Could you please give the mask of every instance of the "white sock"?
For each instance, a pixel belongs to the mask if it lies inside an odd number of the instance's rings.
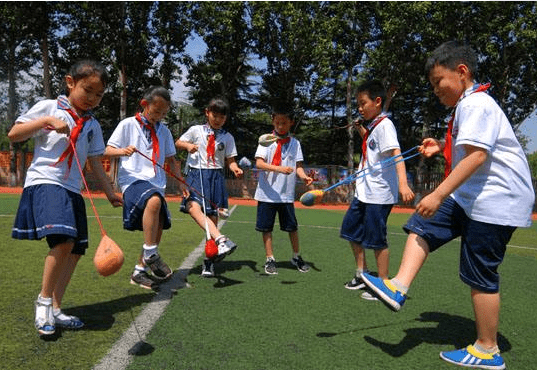
[[[275,260],[273,256],[267,256],[266,260],[267,262],[273,260],[271,261],[275,261]]]
[[[143,248],[144,259],[148,259],[152,256],[158,253],[158,245],[148,245],[145,244],[144,243]]]
[[[134,269],[133,275],[136,275],[147,270],[147,267],[137,264]]]
[[[293,258],[296,258],[294,259],[298,258],[299,254],[300,253],[294,253],[293,256]]]
[[[216,244],[220,244],[218,243],[223,242],[226,240],[225,234],[224,236],[223,234],[215,238],[215,240]]]
[[[398,279],[395,278],[390,280],[392,284],[396,287],[396,289],[406,295],[408,291],[409,288],[401,283]]]
[[[52,305],[52,297],[48,298],[45,298],[39,295],[38,296],[37,302],[40,304],[45,305]]]
[[[498,353],[499,351],[498,345],[492,348],[487,348],[487,349],[477,344],[477,342],[473,344],[473,345],[476,350],[482,353],[489,354],[490,354]]]

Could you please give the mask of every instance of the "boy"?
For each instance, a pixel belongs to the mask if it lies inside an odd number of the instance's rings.
[[[383,280],[365,274],[361,275],[365,282],[393,310],[399,310],[405,301],[408,289],[425,261],[428,254],[456,237],[461,237],[461,253],[459,275],[462,281],[470,286],[478,339],[474,344],[462,349],[440,353],[440,357],[446,361],[457,365],[491,369],[505,369],[505,364],[497,345],[500,303],[498,268],[504,257],[506,246],[516,227],[530,227],[534,196],[529,168],[524,153],[515,136],[509,121],[499,106],[485,91],[489,86],[475,84],[474,79],[477,68],[477,58],[472,48],[453,42],[448,42],[438,47],[427,61],[426,70],[434,92],[443,104],[454,109],[445,143],[429,138],[424,140],[419,152],[428,157],[445,149],[447,163],[453,154],[452,170],[438,188],[421,200],[416,208],[416,212],[403,228],[409,233],[399,271],[393,280]]]
[[[357,178],[355,196],[343,220],[340,235],[344,239],[349,241],[356,263],[356,273],[352,280],[346,283],[345,288],[353,290],[366,288],[359,275],[368,269],[365,256],[365,248],[374,250],[378,272],[378,276],[384,279],[388,278],[389,257],[386,222],[393,206],[398,202],[398,190],[405,202],[411,201],[414,195],[407,183],[406,170],[404,161],[400,161],[394,166],[381,167],[379,162],[401,154],[396,131],[392,122],[383,111],[383,107],[386,97],[386,92],[381,82],[376,80],[372,80],[364,83],[358,87],[356,95],[360,115],[370,123],[364,127],[362,123],[357,124],[358,133],[363,137],[362,158],[358,170],[366,170],[368,175]],[[377,299],[367,291],[362,294],[362,298],[371,300]]]
[[[276,263],[273,255],[272,234],[276,213],[279,215],[280,229],[289,233],[290,242],[294,253],[291,262],[301,272],[307,272],[310,268],[303,260],[299,253],[298,225],[294,209],[296,175],[308,185],[314,180],[306,174],[302,166],[303,156],[299,141],[290,135],[289,131],[294,123],[294,115],[289,107],[283,105],[274,108],[272,114],[273,134],[278,137],[277,141],[266,147],[259,145],[255,153],[256,167],[260,170],[259,179],[254,198],[258,201],[257,212],[256,230],[262,232],[263,241],[266,254],[265,273],[270,274],[277,274]]]
[[[244,173],[235,160],[237,152],[233,136],[222,128],[226,121],[229,113],[229,104],[221,98],[214,98],[209,103],[205,111],[207,123],[203,125],[193,125],[175,143],[177,148],[188,152],[187,166],[188,170],[187,181],[188,185],[197,191],[190,193],[190,197],[184,199],[181,205],[181,211],[189,214],[203,230],[207,224],[210,234],[218,246],[218,255],[212,259],[205,258],[202,270],[202,276],[209,277],[214,276],[214,262],[222,260],[226,256],[231,254],[238,246],[217,229],[219,209],[228,209],[228,199],[223,170],[226,165],[238,179]],[[205,202],[205,209],[201,208]],[[201,199],[202,194],[205,199]]]
[[[123,212],[124,228],[133,231],[138,230],[143,231],[144,243],[142,247],[142,252],[131,276],[131,284],[136,284],[143,288],[158,291],[160,283],[172,276],[172,271],[159,255],[158,248],[164,229],[169,229],[171,225],[171,218],[165,199],[166,174],[157,164],[163,166],[165,162],[170,165],[173,172],[179,173],[179,167],[175,157],[176,152],[172,135],[170,131],[161,120],[166,116],[171,104],[171,99],[168,90],[161,86],[152,86],[145,91],[140,102],[142,110],[134,116],[122,120],[111,135],[106,148],[105,155],[112,157],[120,157],[118,175],[119,182],[123,195],[124,205]],[[152,158],[154,163],[134,152],[138,150]],[[183,189],[185,195],[187,191]]]

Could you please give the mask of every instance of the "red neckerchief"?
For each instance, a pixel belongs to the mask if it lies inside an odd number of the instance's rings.
[[[282,152],[282,146],[290,142],[291,138],[292,137],[289,136],[281,138],[279,137],[277,140],[277,147],[272,160],[271,164],[273,165],[280,166],[282,160],[281,156]],[[279,135],[274,131],[273,134],[277,136]]]
[[[211,161],[212,159],[213,165],[216,165],[215,154],[215,134],[213,130],[209,127],[209,131],[207,145],[207,160],[208,164],[210,159]]]
[[[369,135],[373,130],[383,119],[387,117],[387,115],[386,114],[382,114],[378,116],[367,126],[367,129],[364,135],[362,145],[362,166],[365,166],[365,163],[367,155],[367,140]]]
[[[148,120],[139,113],[137,113],[135,117],[140,124],[142,128],[149,130],[151,139],[152,147],[152,158],[155,174],[157,173],[157,168],[156,164],[159,157],[160,156],[159,151],[159,143],[155,128]]]
[[[472,89],[467,91],[461,95],[453,110],[451,118],[448,123],[448,130],[446,134],[445,143],[444,147],[443,154],[445,158],[445,178],[450,174],[452,165],[452,133],[455,114],[456,108],[460,101],[465,98],[465,97],[474,93],[486,91],[490,87],[490,83],[481,85],[475,84]]]
[[[76,126],[71,130],[69,139],[70,143],[64,151],[54,166],[63,161],[67,158],[68,162],[68,171],[70,171],[71,166],[74,153],[73,152],[80,133],[83,129],[84,123],[92,117],[91,115],[87,115],[80,117],[71,107],[67,99],[61,96],[58,100],[58,106],[68,112],[74,121]]]

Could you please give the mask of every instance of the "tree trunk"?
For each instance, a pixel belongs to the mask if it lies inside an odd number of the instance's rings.
[[[351,85],[352,71],[352,66],[349,65],[347,70],[346,93],[346,113],[348,125],[347,132],[349,136],[348,144],[347,159],[347,165],[350,174],[354,169],[354,134],[355,134],[352,116],[352,89]]]

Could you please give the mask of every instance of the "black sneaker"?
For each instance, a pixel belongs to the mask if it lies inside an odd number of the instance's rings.
[[[364,289],[365,287],[365,285],[360,276],[355,276],[352,280],[346,283],[345,284],[345,288],[352,290],[357,290]]]
[[[265,272],[268,274],[278,274],[276,267],[275,260],[271,259],[269,260],[267,260],[264,266]]]
[[[162,259],[159,254],[153,254],[150,258],[146,259],[144,257],[144,263],[150,268],[152,272],[155,277],[162,280],[167,279],[171,276],[173,272],[169,267]]]
[[[201,271],[201,276],[206,277],[213,277],[214,275],[214,264],[212,260],[208,259],[204,259],[203,264],[202,273]]]
[[[297,258],[294,258],[294,256],[291,260],[291,264],[295,266],[301,272],[308,272],[310,268],[310,266],[306,263],[304,261],[301,256],[297,256]]]
[[[150,275],[144,271],[142,271],[135,274],[133,273],[131,276],[131,281],[130,279],[131,284],[135,285],[139,285],[141,287],[145,289],[149,289],[154,291],[158,291],[159,289],[159,285],[155,278]]]

